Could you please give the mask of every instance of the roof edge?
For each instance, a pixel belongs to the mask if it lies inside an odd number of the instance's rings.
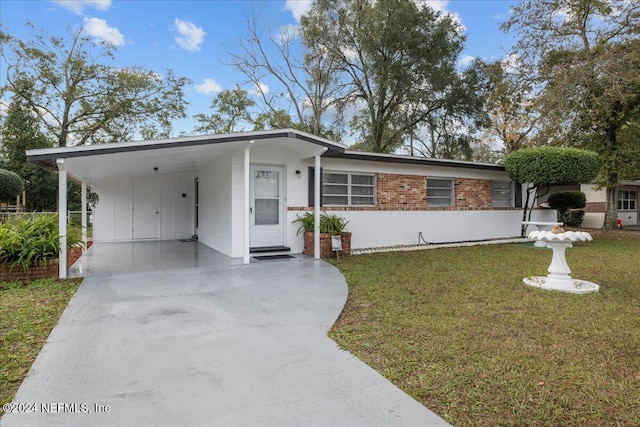
[[[225,134],[193,136],[153,140],[130,141],[117,143],[82,146],[61,147],[27,150],[27,156],[30,162],[41,163],[60,158],[73,158],[97,155],[161,149],[222,143],[245,142],[252,140],[266,140],[276,138],[285,138],[298,139],[327,148],[331,151],[340,152],[346,151],[346,146],[321,137],[312,135],[304,132],[289,128],[263,131],[241,132]]]
[[[345,151],[343,152],[327,152],[324,157],[369,161],[423,165],[460,168],[505,171],[504,165],[468,161],[420,157],[379,153],[372,153],[352,151]]]

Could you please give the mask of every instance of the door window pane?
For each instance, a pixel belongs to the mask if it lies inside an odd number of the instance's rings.
[[[273,171],[255,171],[255,194],[256,198],[261,197],[272,197],[276,198],[279,197],[279,172]]]
[[[275,225],[279,224],[279,199],[261,199],[255,198],[255,225]]]

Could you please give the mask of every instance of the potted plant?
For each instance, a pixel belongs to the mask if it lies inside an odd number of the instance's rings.
[[[341,236],[343,254],[349,255],[351,250],[351,233],[344,230],[348,222],[344,218],[332,213],[322,212],[320,216],[320,245],[321,257],[326,258],[335,257],[335,253],[332,250],[331,236]],[[315,218],[313,212],[305,212],[302,216],[299,216],[292,222],[300,224],[296,234],[304,233],[304,254],[314,256],[314,232]]]

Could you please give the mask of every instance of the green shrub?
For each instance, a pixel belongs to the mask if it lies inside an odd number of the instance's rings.
[[[348,222],[343,218],[333,213],[329,214],[322,212],[320,216],[320,232],[325,233],[338,234],[344,231]],[[303,232],[313,232],[314,230],[315,220],[313,212],[306,212],[302,216],[298,216],[292,223],[300,223],[297,233],[298,235]]]
[[[57,258],[60,250],[59,235],[58,214],[52,215],[22,215],[10,218],[5,222],[0,224],[0,263],[5,263],[15,266],[20,266],[26,270],[32,262],[45,261]],[[68,227],[67,242],[68,249],[82,245],[81,236],[81,229],[77,227]]]
[[[0,202],[10,202],[15,201],[15,198],[23,192],[24,186],[23,182],[19,175],[13,172],[4,169],[0,169]]]
[[[513,181],[521,183],[530,183],[538,185],[551,184],[566,184],[589,183],[593,181],[603,164],[602,157],[598,154],[592,151],[571,148],[549,147],[531,147],[515,151],[504,158],[505,169]]]
[[[551,208],[563,211],[570,209],[575,209],[584,208],[586,205],[586,197],[585,193],[578,191],[560,191],[549,195],[548,200],[549,204]]]
[[[581,227],[584,219],[585,211],[581,209],[575,209],[571,210],[567,210],[561,220],[565,225],[573,227]]]

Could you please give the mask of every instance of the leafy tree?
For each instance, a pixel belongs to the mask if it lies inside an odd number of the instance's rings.
[[[539,190],[553,184],[573,184],[588,183],[593,181],[602,167],[602,157],[595,152],[571,148],[547,147],[530,147],[513,152],[504,158],[505,168],[511,179],[517,183],[527,183],[526,200],[524,205],[522,222],[530,220],[532,210],[529,202],[535,199]],[[523,237],[527,226],[522,226]]]
[[[601,181],[606,190],[607,200],[604,229],[612,229],[616,227],[618,183],[626,161],[621,152],[621,142],[630,127],[637,126],[640,114],[640,3],[632,1],[586,0],[526,0],[515,5],[510,19],[503,24],[503,30],[516,30],[520,36],[515,52],[530,66],[540,93],[538,97],[546,137],[558,144],[571,140],[574,145],[591,149],[604,156],[604,168]],[[640,141],[626,140],[628,152],[638,152]]]
[[[258,114],[253,120],[254,126],[254,130],[274,129],[295,128],[298,125],[293,122],[291,117],[285,110],[278,110]],[[320,131],[320,135],[325,132]]]
[[[1,127],[2,146],[0,148],[0,153],[3,160],[3,167],[14,172],[20,176],[24,182],[26,194],[26,210],[31,211],[52,211],[56,209],[57,176],[27,161],[26,150],[53,146],[53,142],[44,135],[40,128],[38,118],[32,114],[23,98],[14,95],[9,105]],[[28,91],[28,86],[22,89]]]
[[[210,115],[200,113],[194,116],[197,124],[193,132],[202,133],[229,133],[244,130],[244,126],[253,122],[249,109],[255,105],[255,101],[250,98],[247,91],[239,88],[231,90],[223,90],[212,100],[211,109],[215,111]]]
[[[21,194],[24,188],[22,179],[15,173],[4,169],[0,169],[0,201],[5,202],[14,202],[17,196]]]
[[[345,84],[344,95],[335,103],[343,110],[349,106],[359,111],[351,122],[352,126],[363,137],[359,147],[377,152],[390,152],[400,145],[405,137],[413,132],[418,125],[423,124],[437,111],[446,110],[450,112],[459,110],[475,92],[456,70],[456,63],[464,42],[462,30],[449,16],[436,12],[426,3],[420,3],[409,0],[381,0],[373,2],[366,0],[318,0],[301,22],[302,34],[313,34],[313,40],[336,65],[342,75],[337,79]]]
[[[108,64],[114,57],[115,48],[112,44],[92,42],[83,32],[83,28],[69,30],[66,37],[49,36],[42,31],[36,31],[31,23],[27,23],[32,29],[32,37],[26,42],[0,30],[0,42],[3,46],[2,57],[7,66],[6,83],[2,90],[3,95],[9,92],[22,98],[32,113],[37,116],[42,127],[58,146],[111,142],[132,139],[136,132],[161,135],[170,134],[171,120],[185,116],[185,101],[183,97],[183,88],[189,81],[185,78],[176,77],[170,70],[162,75],[137,66],[118,68]],[[153,130],[159,127],[161,131]]]
[[[533,131],[538,120],[533,99],[534,94],[531,81],[520,73],[516,64],[507,64],[503,61],[496,61],[491,63],[480,64],[486,74],[487,83],[490,88],[487,95],[487,109],[489,113],[489,120],[490,124],[487,129],[486,136],[490,138],[496,138],[504,145],[503,154],[508,154],[522,148],[526,145],[529,134]]]

